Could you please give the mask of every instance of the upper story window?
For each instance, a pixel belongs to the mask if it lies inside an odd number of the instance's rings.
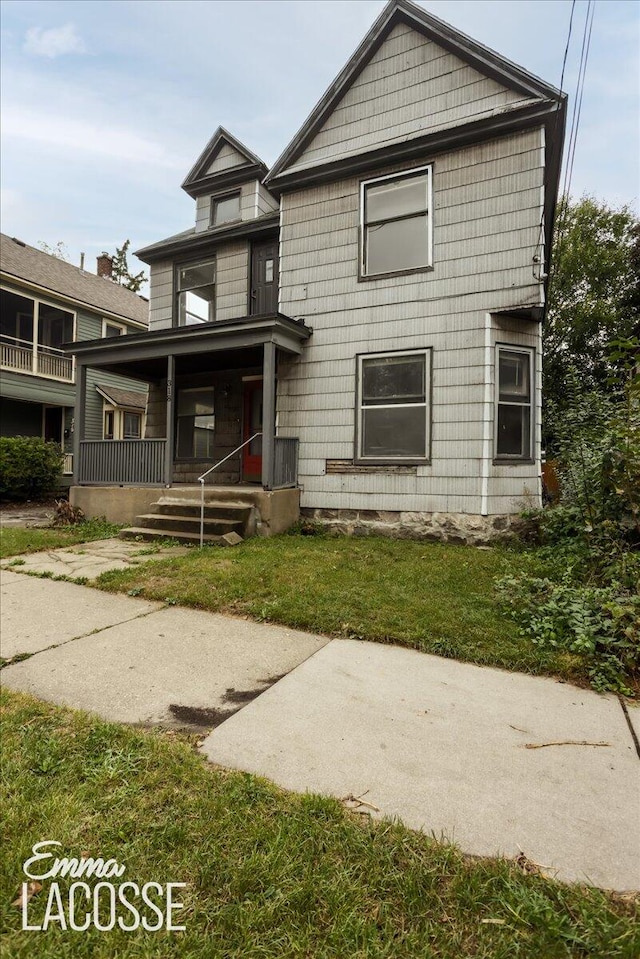
[[[103,337],[108,337],[106,338],[114,337],[126,334],[126,325],[121,324],[104,319],[103,322]]]
[[[497,346],[497,378],[495,428],[495,440],[496,460],[530,460],[532,456],[532,422],[533,416],[532,393],[533,367],[533,351],[525,348]]]
[[[364,278],[428,269],[431,265],[431,166],[411,171],[406,171],[362,182],[361,189],[361,274]]]
[[[215,320],[215,294],[216,264],[214,258],[203,262],[183,266],[178,269],[178,324],[182,326],[209,322]]]
[[[429,437],[430,415],[429,406],[430,350],[421,350],[408,353],[389,353],[358,356],[358,393],[357,397],[358,421],[357,459],[361,461],[392,462],[427,462],[429,455]]]
[[[211,226],[218,226],[241,219],[240,218],[240,193],[238,192],[233,194],[218,198],[213,197],[211,203]]]

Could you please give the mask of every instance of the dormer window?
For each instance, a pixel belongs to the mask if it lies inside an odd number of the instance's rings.
[[[211,206],[211,226],[213,227],[236,221],[240,219],[240,192],[220,197],[212,197]]]

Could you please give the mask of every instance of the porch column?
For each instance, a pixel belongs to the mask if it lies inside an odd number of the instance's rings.
[[[175,432],[174,427],[175,391],[175,356],[169,355],[167,359],[166,411],[166,437],[164,478],[166,487],[170,487],[173,479],[174,441]]]
[[[262,466],[262,482],[263,488],[269,490],[273,488],[274,481],[275,455],[275,409],[276,387],[276,345],[272,342],[266,342],[264,346],[263,373]]]
[[[85,437],[86,407],[86,396],[87,368],[82,362],[76,361],[76,390],[74,416],[73,449],[73,482],[76,486],[81,482],[80,467],[80,443]]]

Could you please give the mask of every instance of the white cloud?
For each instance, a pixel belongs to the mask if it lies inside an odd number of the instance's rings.
[[[3,109],[3,135],[5,140],[14,139],[29,140],[39,143],[48,152],[57,151],[66,154],[78,152],[98,154],[103,162],[109,159],[181,170],[185,169],[185,159],[171,154],[161,145],[124,126],[88,121],[14,105],[9,105]]]
[[[23,48],[28,53],[38,56],[52,59],[59,56],[72,53],[85,53],[86,49],[84,42],[77,32],[74,24],[70,23],[63,26],[46,30],[38,27],[31,28],[27,31]]]

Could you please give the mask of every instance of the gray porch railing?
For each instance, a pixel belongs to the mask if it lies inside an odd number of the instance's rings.
[[[165,459],[166,439],[133,439],[124,440],[80,441],[79,460],[76,479],[77,484],[97,485],[165,486]]]
[[[273,489],[279,489],[289,487],[295,487],[297,483],[298,451],[299,442],[297,438],[287,437],[275,437],[275,444],[274,480]]]

